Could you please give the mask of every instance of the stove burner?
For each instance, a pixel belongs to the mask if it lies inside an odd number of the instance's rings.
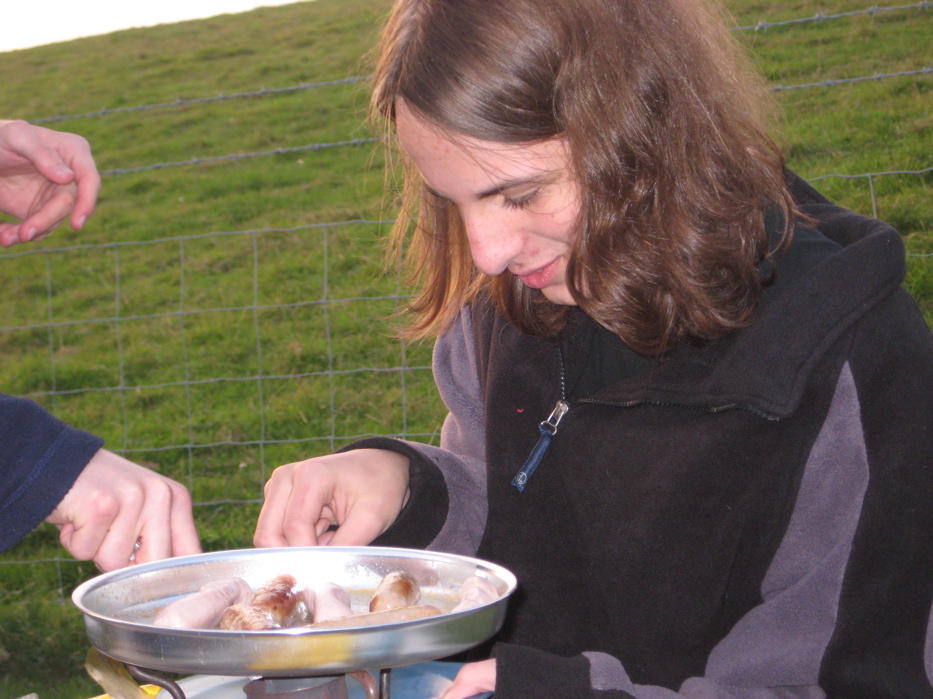
[[[345,675],[305,678],[276,678],[253,680],[243,687],[248,699],[349,699],[347,683],[347,678],[352,677],[364,686],[367,699],[380,699],[380,692],[370,672],[360,671]]]

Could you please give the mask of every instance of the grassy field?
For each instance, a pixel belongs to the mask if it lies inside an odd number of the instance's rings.
[[[8,302],[0,308],[0,391],[31,396],[69,422],[104,436],[108,446],[187,484],[197,503],[196,516],[206,551],[249,546],[263,483],[275,465],[327,452],[361,435],[388,434],[435,440],[443,415],[428,370],[430,346],[405,346],[392,338],[390,320],[405,293],[394,276],[381,274],[379,241],[394,210],[386,203],[382,155],[372,143],[252,155],[369,138],[364,122],[366,81],[279,92],[283,88],[369,75],[368,56],[388,0],[318,0],[205,20],[124,32],[0,55],[0,116],[32,120],[266,90],[268,94],[88,116],[45,124],[87,136],[103,172],[201,160],[187,164],[106,175],[98,212],[80,236],[62,229],[39,247],[11,249],[0,260]],[[933,325],[933,174],[877,174],[933,168],[933,76],[926,74],[776,92],[784,114],[789,165],[827,195],[850,208],[885,219],[902,231],[910,254],[908,287]],[[100,693],[81,668],[89,643],[68,597],[74,586],[95,573],[93,565],[67,559],[52,528],[41,528],[0,558],[0,699],[38,691],[40,699],[79,699]],[[774,85],[789,86],[928,68],[933,20],[929,10],[903,10],[740,32],[758,64]],[[735,0],[731,5],[739,26],[863,10],[870,5],[859,0]]]

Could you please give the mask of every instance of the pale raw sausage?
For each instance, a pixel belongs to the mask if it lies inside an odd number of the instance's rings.
[[[309,607],[313,607],[313,622],[318,623],[355,614],[351,607],[350,597],[345,589],[333,583],[325,583],[305,592],[305,599],[313,595],[313,599]]]
[[[471,576],[462,583],[458,596],[459,600],[458,604],[451,610],[451,613],[473,609],[495,601],[499,598],[499,593],[496,587],[486,579],[478,576]]]
[[[213,581],[205,584],[196,592],[173,602],[158,612],[153,620],[153,624],[160,627],[198,629],[216,628],[225,609],[231,605],[248,603],[253,598],[253,591],[244,579],[237,577]]]

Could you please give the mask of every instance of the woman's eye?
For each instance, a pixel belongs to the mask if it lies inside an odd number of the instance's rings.
[[[540,192],[540,188],[528,194],[516,198],[508,197],[504,197],[504,203],[507,208],[518,209],[525,209],[533,202]]]

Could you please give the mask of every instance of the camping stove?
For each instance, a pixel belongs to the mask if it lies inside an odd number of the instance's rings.
[[[172,699],[271,699],[354,699],[358,697],[368,699],[390,699],[390,670],[380,670],[378,682],[369,671],[350,672],[344,675],[305,677],[239,678],[200,676],[177,682],[156,672],[127,664],[128,671],[139,682],[162,687],[158,699],[166,695]],[[357,686],[350,690],[350,678],[354,679]]]

